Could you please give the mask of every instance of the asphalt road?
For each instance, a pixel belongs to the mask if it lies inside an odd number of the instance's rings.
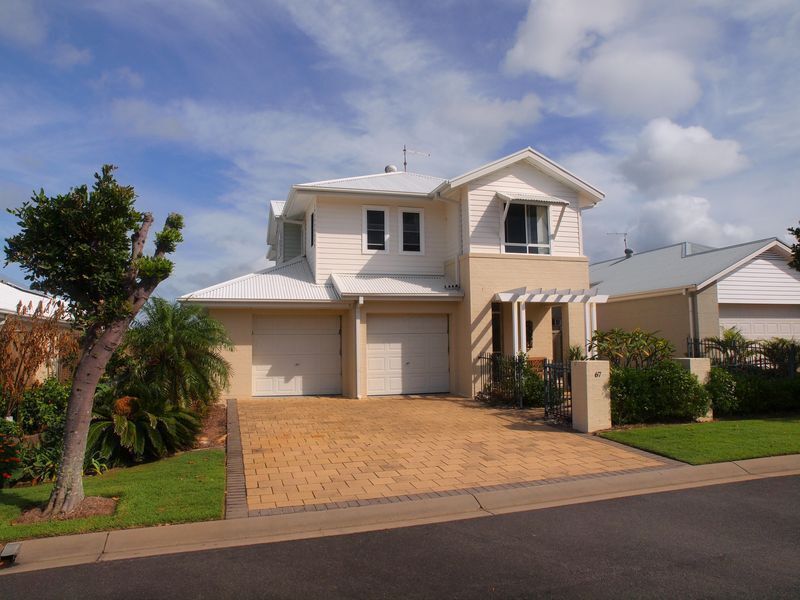
[[[775,597],[800,598],[800,477],[786,477],[634,497],[463,521],[351,535],[101,563],[0,577],[0,598],[116,598],[211,598],[363,598],[654,597],[677,598],[710,597]]]

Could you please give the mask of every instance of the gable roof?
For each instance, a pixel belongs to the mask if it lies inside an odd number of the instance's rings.
[[[494,172],[519,162],[526,162],[541,170],[546,174],[560,181],[564,184],[582,194],[594,205],[606,197],[603,192],[581,179],[562,166],[530,147],[521,150],[481,166],[449,180],[448,184],[452,188],[458,187]]]
[[[590,283],[602,293],[611,296],[629,295],[664,291],[688,287],[702,289],[748,260],[772,248],[789,252],[788,248],[775,237],[719,248],[712,248],[705,245],[683,242],[625,257],[590,264]]]
[[[336,191],[362,193],[369,193],[376,192],[392,194],[428,196],[446,180],[437,177],[415,173],[397,171],[392,172],[304,183],[293,186],[293,190],[304,191]]]
[[[313,275],[305,257],[298,257],[281,265],[246,275],[193,292],[180,297],[180,301],[197,302],[207,301],[214,302],[324,302],[339,300],[338,296],[332,285],[320,285],[315,283]]]

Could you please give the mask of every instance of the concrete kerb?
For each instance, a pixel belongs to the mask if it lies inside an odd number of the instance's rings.
[[[6,574],[102,561],[319,537],[472,518],[622,497],[787,475],[800,475],[800,454],[692,467],[688,466],[629,473],[609,477],[584,479],[531,487],[482,492],[403,502],[240,519],[235,519],[77,535],[24,541],[17,565],[0,571]]]

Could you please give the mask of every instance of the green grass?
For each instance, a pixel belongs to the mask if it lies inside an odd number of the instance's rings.
[[[184,453],[155,462],[128,468],[114,469],[100,476],[84,478],[86,496],[119,497],[115,515],[17,525],[10,524],[23,510],[47,502],[52,485],[48,484],[29,487],[18,487],[0,490],[0,541],[5,541],[172,523],[191,522],[217,519],[222,517],[225,482],[224,451],[215,449]]]
[[[781,455],[800,453],[800,417],[786,418],[729,420],[701,423],[641,427],[604,432],[602,437],[694,465]]]

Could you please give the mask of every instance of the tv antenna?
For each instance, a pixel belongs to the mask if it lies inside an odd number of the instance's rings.
[[[408,149],[404,143],[403,150],[403,155],[404,159],[403,162],[404,172],[407,172],[407,154],[413,154],[428,157],[432,156],[430,153]]]
[[[625,232],[607,232],[606,235],[622,236],[623,237],[624,247],[627,255],[628,247],[627,241],[628,237],[628,233],[627,231]]]

